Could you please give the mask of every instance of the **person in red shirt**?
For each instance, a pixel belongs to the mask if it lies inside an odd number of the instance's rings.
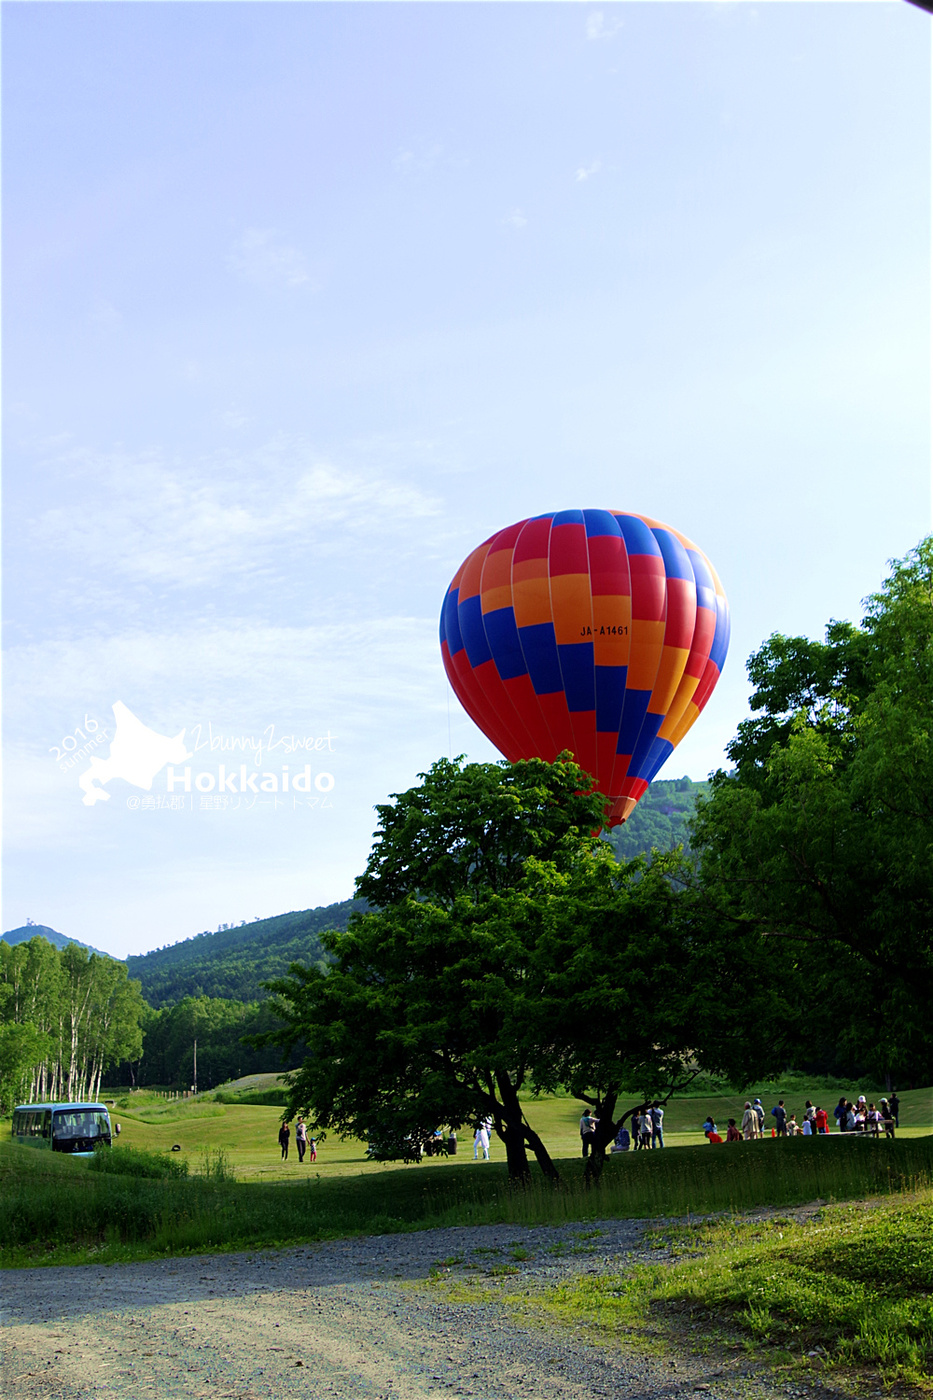
[[[815,1117],[818,1134],[828,1134],[828,1113],[820,1107],[817,1107]]]

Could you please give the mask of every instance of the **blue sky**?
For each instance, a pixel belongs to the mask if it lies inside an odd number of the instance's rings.
[[[731,656],[714,699],[660,776],[706,776],[746,710],[745,658],[772,630],[819,635],[829,617],[854,617],[887,565],[930,531],[930,18],[908,4],[6,4],[3,11],[5,532],[5,929],[31,918],[123,956],[219,926],[348,897],[370,846],[375,806],[446,752],[496,756],[448,692],[436,643],[439,603],[461,558],[495,529],[543,510],[594,505],[653,514],[694,537],[718,568],[734,610]],[[104,727],[117,700],[160,735],[326,739],[311,772],[330,772],[334,787],[314,804],[132,807],[146,794],[117,778],[93,807],[53,753],[88,720]]]

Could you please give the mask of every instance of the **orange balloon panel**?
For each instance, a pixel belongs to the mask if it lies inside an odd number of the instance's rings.
[[[488,539],[467,557],[448,588],[441,614],[440,633],[444,666],[453,689],[470,716],[509,760],[539,757],[551,761],[568,749],[610,801],[608,824],[623,822],[656,773],[701,712],[719,678],[729,642],[729,609],[719,580],[704,554],[682,534],[648,517],[606,510],[568,510],[519,522]]]

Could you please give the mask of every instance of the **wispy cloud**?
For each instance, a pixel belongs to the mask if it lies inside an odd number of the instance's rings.
[[[105,637],[88,628],[66,637],[9,649],[6,660],[5,703],[12,733],[7,776],[20,816],[8,845],[25,850],[74,845],[83,840],[86,817],[76,782],[80,767],[64,772],[54,758],[54,746],[88,716],[104,727],[112,723],[111,706],[119,698],[148,726],[168,736],[185,728],[189,746],[209,732],[260,736],[272,724],[277,735],[333,735],[327,764],[345,784],[365,785],[386,760],[384,736],[391,732],[395,744],[406,746],[428,726],[444,734],[446,701],[434,619],[394,615],[355,622],[257,626],[243,621],[164,629],[129,625]],[[125,807],[125,790],[116,784],[110,809]],[[200,760],[210,766],[209,750]]]
[[[607,21],[603,11],[595,11],[588,16],[586,24],[586,35],[588,40],[601,40],[610,39],[624,26],[624,20],[620,17],[614,17]]]
[[[502,224],[513,229],[523,229],[529,221],[520,208],[516,208],[501,220]]]
[[[443,158],[444,149],[441,143],[415,142],[410,146],[399,149],[393,161],[393,168],[400,173],[411,175],[424,174],[434,169]]]
[[[227,265],[236,276],[255,285],[316,289],[302,251],[282,240],[274,229],[249,228],[234,245],[227,257]]]
[[[244,428],[252,421],[248,415],[236,408],[231,408],[220,414],[220,421],[223,427],[233,430],[238,430]]]
[[[413,485],[377,470],[349,470],[323,457],[304,441],[282,435],[251,454],[217,453],[194,460],[170,458],[160,452],[99,454],[77,449],[58,455],[53,465],[68,482],[69,505],[51,506],[32,523],[34,545],[65,560],[79,561],[85,578],[98,571],[114,584],[133,580],[169,588],[221,583],[226,579],[275,572],[278,559],[302,543],[313,547],[317,556],[346,551],[348,539],[383,533],[395,522],[404,523],[438,513],[438,501]]]
[[[600,171],[602,163],[600,159],[595,159],[589,165],[578,167],[574,177],[576,182],[583,182],[591,178]]]

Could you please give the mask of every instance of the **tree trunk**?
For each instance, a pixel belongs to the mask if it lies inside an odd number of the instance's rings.
[[[544,1144],[540,1138],[526,1123],[524,1127],[525,1138],[534,1153],[537,1163],[548,1180],[557,1185],[560,1180],[559,1174],[550,1157]]]
[[[597,1125],[584,1170],[584,1182],[587,1187],[598,1183],[606,1160],[606,1149],[614,1140],[618,1127],[614,1118],[617,1102],[617,1091],[610,1091],[594,1105]]]
[[[501,1115],[503,1122],[503,1130],[501,1134],[505,1143],[510,1180],[526,1182],[530,1179],[530,1171],[525,1146],[525,1134],[520,1103],[517,1092],[507,1074],[497,1070],[495,1078],[501,1104]]]

